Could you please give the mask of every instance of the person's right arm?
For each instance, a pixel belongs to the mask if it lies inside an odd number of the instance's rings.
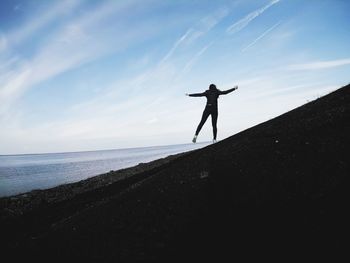
[[[206,94],[204,91],[203,93],[199,93],[185,94],[188,96],[195,97],[199,97],[207,95]]]

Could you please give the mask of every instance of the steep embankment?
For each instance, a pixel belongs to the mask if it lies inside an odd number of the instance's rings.
[[[223,256],[234,258],[238,255],[267,254],[274,255],[281,251],[285,257],[303,252],[314,253],[319,256],[327,252],[342,252],[348,247],[348,217],[350,156],[350,86],[348,85],[326,96],[231,137],[218,143],[179,157],[129,187],[104,197],[104,201],[91,205],[85,209],[79,208],[64,218],[39,231],[34,228],[28,237],[15,232],[19,225],[30,227],[35,218],[49,217],[46,209],[38,210],[25,220],[19,218],[12,224],[7,225],[7,230],[16,234],[18,242],[11,241],[5,249],[24,251],[27,258],[33,256],[37,259],[44,257],[98,261],[112,259],[162,259],[168,261],[175,259],[199,260]]]

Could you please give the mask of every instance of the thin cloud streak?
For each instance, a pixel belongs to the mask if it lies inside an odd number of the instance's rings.
[[[226,32],[229,34],[233,34],[238,32],[245,28],[247,26],[248,26],[250,22],[259,16],[263,13],[269,8],[274,5],[280,2],[280,0],[274,0],[270,2],[270,3],[263,7],[250,13],[247,15],[242,19],[236,22],[227,28]]]
[[[6,49],[8,44],[6,43],[8,42],[4,35],[0,35],[0,53],[4,50]]]
[[[293,71],[313,70],[317,70],[333,68],[343,66],[349,65],[350,63],[350,58],[346,58],[346,59],[333,60],[325,61],[319,61],[307,63],[290,65],[287,69]]]
[[[191,27],[190,29],[187,30],[185,34],[184,34],[174,43],[172,47],[160,62],[159,64],[163,64],[166,61],[172,56],[175,51],[185,39],[189,36],[192,31]]]
[[[44,11],[44,13],[37,16],[22,27],[18,30],[10,33],[7,38],[7,42],[14,44],[21,42],[30,37],[34,33],[44,27],[64,14],[67,13],[67,10],[72,10],[78,6],[81,2],[81,0],[66,0],[64,1],[60,1],[56,4],[52,6],[47,10]]]
[[[7,112],[7,111],[14,100],[18,98],[20,93],[21,93],[22,87],[26,85],[26,82],[30,76],[31,70],[29,69],[25,69],[20,72],[11,75],[8,79],[4,86],[0,89],[0,118],[2,114],[2,113]]]
[[[205,52],[213,43],[210,43],[197,52],[186,64],[183,69],[182,73],[180,75],[188,73],[193,67],[194,65],[198,60]]]
[[[229,14],[230,10],[231,9],[225,8],[221,8],[218,10],[212,15],[207,16],[203,18],[195,25],[190,28],[174,43],[172,47],[160,62],[159,64],[162,64],[168,60],[181,45],[186,45],[190,44],[194,42],[199,38],[205,35],[219,23]]]
[[[246,50],[254,45],[260,40],[268,34],[278,26],[281,24],[281,21],[280,21],[268,29],[262,34],[248,45],[241,50],[241,52],[245,52]]]
[[[93,13],[81,16],[76,19],[69,21],[52,35],[47,43],[32,59],[28,61],[12,56],[8,63],[10,65],[11,60],[17,59],[18,68],[7,67],[6,70],[11,73],[8,77],[0,82],[0,115],[5,113],[16,100],[22,94],[30,88],[39,83],[54,77],[62,73],[75,68],[83,64],[96,59],[111,51],[115,51],[122,48],[134,39],[143,36],[137,30],[123,34],[122,38],[118,39],[118,45],[111,45],[112,41],[106,41],[102,42],[98,40],[103,36],[96,30],[102,17],[106,17],[110,15],[116,15],[116,11],[122,13],[123,9],[134,4],[132,1],[129,5],[123,3],[119,4],[113,3],[103,5]]]

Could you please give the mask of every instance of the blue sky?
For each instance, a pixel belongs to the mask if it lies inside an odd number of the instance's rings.
[[[0,154],[77,151],[186,143],[190,142],[201,116],[205,103],[205,98],[188,98],[184,93],[203,92],[211,82],[223,90],[239,85],[239,90],[219,98],[218,140],[223,139],[247,128],[285,112],[349,83],[350,69],[350,2],[345,0],[293,0],[169,1],[159,0],[97,1],[77,0],[45,1],[19,1],[13,0],[0,2]],[[209,141],[212,137],[211,123],[208,119],[199,136],[198,141]]]

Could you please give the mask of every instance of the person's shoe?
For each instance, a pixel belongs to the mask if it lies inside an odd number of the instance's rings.
[[[216,139],[212,139],[214,140],[211,142],[216,143],[217,142]]]
[[[194,138],[192,140],[193,143],[196,143],[197,136],[194,136]]]

